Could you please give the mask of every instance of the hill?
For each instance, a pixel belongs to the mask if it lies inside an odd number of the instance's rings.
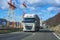
[[[52,26],[56,26],[60,24],[60,13],[58,13],[58,14],[51,18],[45,21],[46,25],[48,25],[52,27]]]

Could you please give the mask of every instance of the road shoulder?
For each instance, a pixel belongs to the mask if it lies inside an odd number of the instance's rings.
[[[60,40],[60,33],[56,32],[54,33],[53,34]]]

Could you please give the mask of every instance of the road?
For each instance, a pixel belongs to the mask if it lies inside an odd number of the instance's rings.
[[[54,32],[47,30],[41,30],[38,32],[16,32],[4,34],[0,34],[0,40],[60,40],[53,34]]]

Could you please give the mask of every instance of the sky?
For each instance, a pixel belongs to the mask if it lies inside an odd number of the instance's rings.
[[[60,0],[12,0],[12,2],[15,2],[16,9],[14,10],[15,16],[15,21],[21,21],[22,19],[23,11],[25,11],[27,15],[28,14],[37,14],[40,18],[40,19],[44,21],[54,16],[58,13],[60,12]],[[8,2],[11,0],[0,0],[0,18],[2,18],[6,19],[8,17],[9,7]],[[25,2],[27,6],[27,8],[24,8],[23,4],[22,6],[23,2]]]

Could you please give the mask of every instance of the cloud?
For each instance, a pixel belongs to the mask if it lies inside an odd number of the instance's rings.
[[[20,5],[21,4],[25,1],[27,5],[27,6],[34,7],[40,7],[44,6],[49,5],[56,7],[60,7],[60,0],[43,0],[45,1],[41,0],[16,0],[18,1],[14,0],[12,1],[16,1],[15,2],[17,6],[17,1]],[[0,0],[0,8],[5,9],[9,7],[7,3],[8,2],[11,0]]]
[[[27,0],[28,5],[30,6],[39,7],[44,6],[50,4],[48,5],[60,7],[60,0],[43,0],[45,1],[41,0]]]
[[[37,9],[34,7],[29,7],[28,5],[28,10],[29,8],[32,12],[33,11]]]
[[[9,0],[0,0],[0,9],[3,9],[4,10],[8,8],[10,6],[8,4]]]
[[[49,11],[54,10],[56,8],[54,7],[50,7],[46,9]]]
[[[0,0],[0,9],[5,10],[9,8],[8,2],[11,0]],[[17,2],[14,0],[12,0],[12,2]]]
[[[59,12],[60,11],[60,7],[48,7],[47,10],[49,12],[55,11]]]
[[[23,1],[19,0],[20,3],[23,3],[25,1],[28,7],[28,9],[30,9],[31,11],[36,11],[39,12],[39,11],[43,13],[50,13],[54,11],[55,12],[56,11],[56,12],[59,12],[60,11],[60,0],[22,0]],[[51,5],[45,9],[43,9],[45,6]],[[37,9],[37,8],[40,8],[40,9]],[[41,8],[41,7],[43,7]],[[41,10],[42,9],[42,10]]]
[[[32,4],[40,2],[40,0],[29,0],[28,2],[28,0],[26,1],[30,4]]]

